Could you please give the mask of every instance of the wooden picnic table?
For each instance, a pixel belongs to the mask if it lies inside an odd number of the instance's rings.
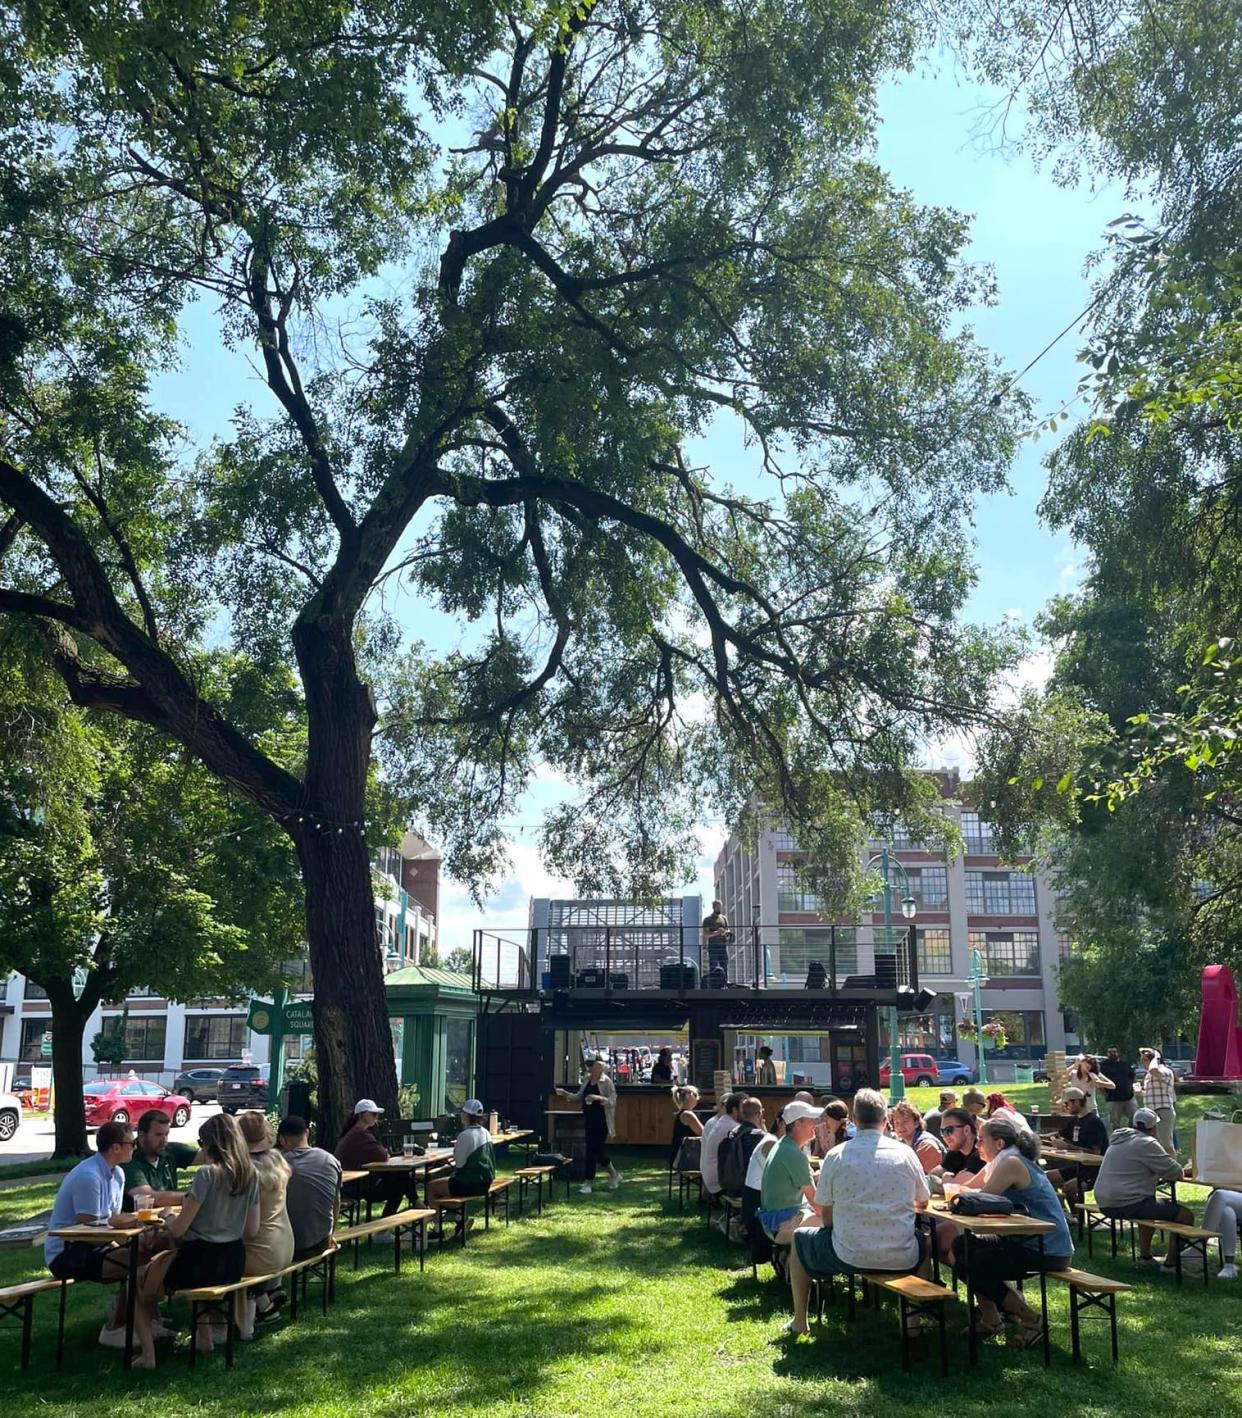
[[[1059,1161],[1098,1167],[1103,1162],[1103,1154],[1087,1152],[1068,1148],[1062,1149],[1049,1146],[1044,1149],[1041,1160],[1046,1164]]]
[[[123,1368],[131,1368],[138,1275],[139,1243],[144,1232],[165,1224],[161,1221],[140,1224],[130,1227],[100,1226],[79,1224],[50,1230],[48,1234],[62,1240],[67,1244],[79,1243],[101,1248],[112,1246],[127,1246],[129,1251],[126,1296],[125,1344],[123,1352]]]
[[[452,1159],[454,1150],[450,1148],[430,1149],[421,1156],[392,1156],[386,1161],[366,1164],[365,1173],[387,1174],[409,1172],[415,1172]]]
[[[341,1179],[343,1185],[349,1183],[360,1181],[365,1179],[368,1174],[365,1170],[342,1170]]]
[[[963,1231],[963,1267],[966,1271],[967,1301],[969,1320],[969,1361],[972,1367],[978,1364],[978,1343],[974,1289],[970,1278],[969,1263],[970,1240],[973,1236],[1034,1237],[1038,1240],[1038,1252],[1042,1260],[1044,1235],[1056,1230],[1054,1223],[1018,1214],[1006,1216],[964,1216],[952,1213],[942,1198],[933,1198],[926,1212],[932,1228],[932,1243],[935,1248],[937,1220],[949,1221]],[[1049,1367],[1051,1361],[1047,1306],[1046,1274],[1041,1266],[1039,1270],[1043,1350],[1045,1367]]]

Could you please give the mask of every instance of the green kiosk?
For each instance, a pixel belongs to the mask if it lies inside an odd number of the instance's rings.
[[[417,1118],[426,1119],[457,1110],[473,1094],[478,1000],[469,975],[436,967],[408,966],[386,975],[387,1006],[392,1030],[400,1084],[418,1086]]]

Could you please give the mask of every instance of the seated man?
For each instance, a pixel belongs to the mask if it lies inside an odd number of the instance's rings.
[[[1093,1107],[1088,1112],[1086,1093],[1077,1087],[1067,1087],[1062,1094],[1070,1116],[1058,1131],[1062,1145],[1076,1150],[1104,1155],[1109,1147],[1107,1130],[1103,1121]],[[1094,1184],[1099,1169],[1088,1164],[1067,1162],[1048,1169],[1046,1174],[1050,1182],[1060,1187],[1072,1208]],[[1048,1148],[1048,1160],[1055,1161],[1056,1148],[1056,1144]]]
[[[790,1262],[795,1313],[786,1328],[795,1334],[808,1332],[807,1310],[812,1280],[851,1270],[930,1274],[930,1249],[927,1237],[916,1227],[916,1214],[927,1206],[930,1195],[921,1163],[911,1147],[884,1133],[888,1108],[882,1095],[872,1090],[860,1090],[854,1098],[855,1139],[833,1149],[825,1160],[813,1199],[823,1224],[802,1227],[794,1234]]]
[[[150,1109],[141,1115],[138,1122],[135,1144],[131,1159],[124,1164],[127,1209],[141,1199],[154,1206],[161,1207],[179,1204],[182,1199],[177,1168],[194,1164],[199,1152],[199,1148],[186,1144],[169,1142],[170,1121],[165,1114],[157,1109]]]
[[[718,1197],[721,1191],[718,1166],[719,1146],[724,1139],[737,1126],[743,1095],[731,1093],[723,1099],[721,1111],[708,1121],[703,1130],[700,1155],[700,1169],[703,1189],[713,1198]]]
[[[1174,1201],[1156,1198],[1155,1190],[1157,1183],[1180,1180],[1185,1174],[1182,1164],[1165,1150],[1157,1135],[1160,1120],[1153,1110],[1139,1107],[1134,1114],[1132,1128],[1122,1127],[1114,1130],[1110,1145],[1100,1165],[1094,1187],[1095,1200],[1105,1216],[1118,1219],[1166,1221],[1193,1224],[1193,1212]],[[1139,1228],[1142,1264],[1157,1264],[1152,1255],[1153,1228]],[[1174,1267],[1174,1241],[1171,1237],[1164,1265]]]
[[[369,1164],[390,1160],[390,1154],[372,1131],[384,1110],[373,1100],[365,1097],[356,1103],[353,1123],[338,1142],[335,1154],[343,1170],[364,1170]],[[413,1204],[415,1197],[415,1177],[412,1171],[407,1174],[377,1174],[360,1183],[351,1183],[344,1190],[344,1194],[352,1198],[360,1197],[384,1201],[382,1216],[387,1217],[401,1209],[406,1197]]]
[[[54,1202],[44,1246],[45,1263],[55,1278],[109,1284],[126,1282],[129,1270],[128,1247],[109,1243],[98,1245],[75,1241],[67,1243],[52,1234],[55,1230],[75,1225],[107,1223],[115,1227],[138,1226],[137,1214],[123,1212],[125,1181],[123,1169],[132,1156],[135,1142],[127,1124],[109,1121],[100,1126],[96,1133],[96,1153],[76,1165],[61,1182]],[[106,1321],[100,1333],[100,1343],[107,1347],[124,1348],[124,1325],[109,1327]],[[125,1315],[123,1300],[116,1313]]]
[[[342,1167],[337,1158],[323,1149],[309,1145],[307,1122],[299,1116],[290,1115],[281,1120],[278,1130],[278,1143],[281,1154],[291,1171],[286,1194],[286,1207],[294,1239],[293,1263],[299,1262],[322,1252],[332,1235],[339,1212]]]
[[[986,1165],[978,1149],[977,1126],[976,1116],[964,1108],[953,1107],[945,1111],[941,1119],[941,1139],[948,1150],[939,1164],[929,1175],[943,1183],[946,1178],[959,1180],[980,1173]]]
[[[930,1110],[923,1114],[923,1128],[939,1141],[941,1138],[941,1122],[944,1112],[957,1106],[957,1094],[952,1090],[942,1090],[939,1095],[938,1106],[934,1109]]]
[[[770,1154],[763,1169],[761,1187],[761,1206],[756,1216],[765,1233],[778,1245],[789,1245],[795,1228],[813,1221],[811,1204],[814,1193],[810,1162],[804,1150],[813,1137],[822,1109],[795,1099],[782,1109],[786,1132]]]
[[[471,1099],[464,1103],[461,1112],[462,1130],[455,1141],[452,1174],[428,1180],[427,1189],[427,1203],[443,1199],[486,1195],[496,1175],[496,1159],[489,1132],[482,1124],[484,1109],[482,1101]]]

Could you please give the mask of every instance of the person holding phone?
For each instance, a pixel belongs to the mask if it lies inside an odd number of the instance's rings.
[[[606,1075],[602,1060],[594,1059],[589,1065],[587,1077],[577,1091],[557,1087],[558,1096],[580,1102],[582,1106],[586,1149],[584,1181],[579,1193],[590,1195],[593,1189],[593,1181],[599,1165],[607,1166],[610,1189],[615,1189],[622,1183],[623,1177],[612,1162],[607,1150],[609,1138],[615,1134],[616,1091],[611,1079]]]

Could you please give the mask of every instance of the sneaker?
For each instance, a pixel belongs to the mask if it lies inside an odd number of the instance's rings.
[[[101,1346],[123,1350],[125,1346],[125,1329],[123,1325],[117,1328],[109,1328],[106,1324],[101,1327],[98,1341]],[[140,1348],[136,1335],[131,1348],[136,1349]]]
[[[1231,1262],[1221,1266],[1216,1277],[1220,1280],[1233,1280],[1237,1278],[1237,1272],[1236,1265]]]
[[[1140,1266],[1151,1268],[1157,1268],[1161,1266],[1161,1261],[1157,1258],[1153,1256],[1139,1256],[1136,1263]]]
[[[579,1193],[583,1195],[588,1195],[592,1194],[593,1187],[589,1182],[583,1184],[579,1189]]]
[[[622,1175],[618,1172],[613,1171],[609,1178],[609,1188],[615,1190],[620,1186],[623,1181]]]

